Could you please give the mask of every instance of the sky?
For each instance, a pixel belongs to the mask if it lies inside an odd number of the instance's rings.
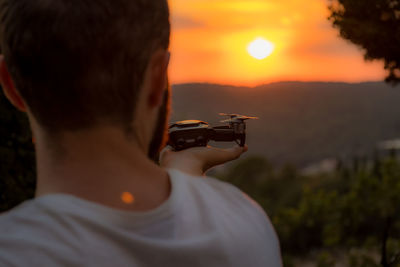
[[[338,30],[333,28],[327,19],[329,12],[327,8],[328,0],[174,0],[170,0],[172,29],[171,46],[171,59],[170,78],[172,83],[203,82],[225,84],[240,86],[254,86],[267,83],[282,81],[333,81],[356,82],[382,80],[385,75],[382,62],[365,62],[362,50],[339,37]],[[251,57],[247,50],[248,45],[257,38],[262,38],[274,44],[275,49],[270,56],[262,60]]]

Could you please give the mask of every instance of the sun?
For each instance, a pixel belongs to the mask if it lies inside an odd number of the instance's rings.
[[[257,38],[248,45],[247,49],[249,54],[253,57],[259,60],[260,60],[264,59],[270,55],[271,55],[274,50],[275,47],[273,43],[262,38]]]

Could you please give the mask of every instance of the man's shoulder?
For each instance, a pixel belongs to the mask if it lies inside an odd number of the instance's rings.
[[[37,237],[43,236],[43,232],[51,230],[46,225],[50,217],[46,210],[41,207],[37,204],[35,200],[28,200],[14,208],[4,213],[0,214],[0,228],[2,229],[2,233],[0,236],[0,243],[7,241],[7,242],[12,241],[24,240],[28,243],[33,235],[37,241]]]
[[[239,236],[243,242],[250,240],[249,247],[255,244],[260,247],[264,248],[271,253],[270,257],[273,258],[280,254],[279,241],[273,226],[267,215],[258,203],[238,188],[231,184],[211,177],[195,177],[181,173],[181,179],[184,179],[192,198],[199,202],[202,207],[201,211],[207,212],[207,216],[214,216],[215,221],[222,225],[224,230]],[[242,229],[238,232],[236,232],[237,229]]]
[[[1,242],[8,238],[29,240],[30,239],[37,241],[43,239],[53,238],[60,229],[72,228],[72,225],[70,216],[63,216],[62,207],[57,208],[47,204],[49,199],[39,199],[27,200],[23,203],[7,212],[0,214],[0,229],[2,229],[2,233],[0,236],[0,242]]]
[[[268,217],[260,205],[245,193],[235,186],[227,182],[211,177],[196,177],[177,171],[174,173],[182,178],[180,179],[185,179],[185,182],[195,197],[198,196],[213,203],[213,207],[217,207],[219,205],[223,205],[233,209],[235,212],[251,216],[259,221],[269,221]]]
[[[21,224],[26,225],[25,229],[31,227],[33,227],[37,224],[32,223],[38,219],[36,215],[40,216],[39,206],[35,205],[34,200],[28,200],[10,210],[0,214],[0,226],[2,230],[2,234],[0,237],[0,239],[5,236],[19,229]]]
[[[34,200],[30,200],[23,203],[9,211],[0,215],[0,227],[1,231],[0,238],[0,266],[39,266],[45,263],[50,264],[56,263],[54,257],[58,255],[76,255],[68,245],[56,242],[56,238],[61,234],[62,236],[62,231],[57,231],[63,222],[56,218],[52,212],[39,204]]]

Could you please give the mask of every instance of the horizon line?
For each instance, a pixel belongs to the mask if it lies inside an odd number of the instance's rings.
[[[257,85],[253,86],[247,85],[238,85],[222,83],[212,82],[201,82],[197,81],[189,82],[175,83],[171,83],[171,86],[192,85],[198,84],[211,85],[215,85],[227,87],[236,87],[255,88],[260,87],[268,85],[278,84],[289,83],[312,83],[317,84],[315,83],[336,84],[344,84],[355,85],[360,84],[377,83],[388,84],[383,80],[370,80],[357,82],[339,81],[326,81],[316,80],[312,81],[290,80],[284,80],[280,81],[265,83],[261,83]]]

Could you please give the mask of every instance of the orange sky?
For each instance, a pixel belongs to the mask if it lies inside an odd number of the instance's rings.
[[[170,0],[173,26],[171,48],[172,55],[170,73],[172,83],[197,82],[205,82],[253,86],[259,84],[284,80],[317,81],[341,81],[354,82],[384,79],[383,64],[379,62],[367,63],[363,61],[363,53],[356,47],[339,38],[337,30],[331,27],[328,17],[327,0]],[[275,50],[272,55],[261,61],[253,58],[248,54],[247,49],[248,44],[258,37],[262,37],[275,44]]]

